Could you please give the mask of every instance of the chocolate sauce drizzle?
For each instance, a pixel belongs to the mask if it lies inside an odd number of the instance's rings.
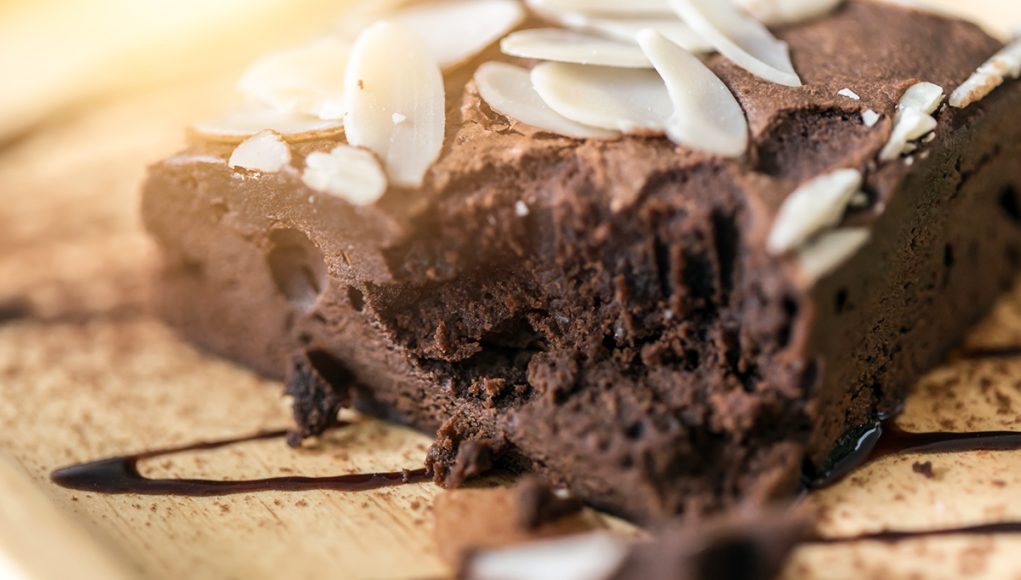
[[[97,493],[190,496],[204,497],[268,491],[287,491],[326,490],[356,492],[404,484],[426,482],[431,478],[425,469],[319,477],[290,476],[236,481],[193,479],[150,479],[141,475],[137,464],[142,460],[188,452],[213,450],[240,443],[288,437],[288,430],[262,432],[248,436],[200,443],[108,458],[58,469],[51,476],[54,483],[66,488]],[[832,485],[868,463],[888,456],[910,453],[925,454],[977,451],[1021,450],[1021,432],[999,431],[971,432],[907,432],[896,425],[892,418],[884,418],[862,430],[850,449],[822,475],[805,477],[806,489],[816,489]],[[1021,534],[1021,520],[980,525],[911,531],[893,530],[842,537],[811,536],[801,543],[812,545],[830,545],[872,541],[890,543],[923,538],[968,535]],[[1021,356],[1021,348],[965,354],[971,356],[999,358]]]
[[[831,486],[867,463],[889,456],[908,453],[927,454],[978,451],[998,451],[1021,450],[1021,432],[1003,431],[959,432],[907,432],[896,425],[892,418],[882,421],[878,421],[861,433],[852,449],[835,463],[831,469],[821,476],[808,478],[805,485],[814,489]]]
[[[1009,521],[996,523],[957,527],[904,531],[906,530],[892,530],[848,536],[836,537],[816,537],[808,539],[801,543],[812,545],[836,545],[870,541],[884,543],[896,543],[904,541],[936,537],[1017,534],[1021,533],[1021,521]]]
[[[321,477],[290,476],[234,481],[177,478],[171,479],[150,479],[141,475],[137,464],[142,460],[187,452],[212,450],[241,443],[288,437],[287,430],[261,432],[248,436],[215,441],[208,441],[189,445],[108,458],[58,469],[50,475],[53,482],[65,488],[107,494],[171,495],[176,496],[207,497],[269,491],[293,492],[315,490],[354,492],[376,489],[404,484],[425,482],[430,479],[425,469],[409,470],[397,472],[356,474]]]

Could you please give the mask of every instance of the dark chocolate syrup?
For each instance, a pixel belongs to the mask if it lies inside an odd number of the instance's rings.
[[[1012,521],[980,525],[909,531],[892,530],[842,537],[815,537],[806,540],[802,543],[817,545],[834,545],[869,541],[885,543],[896,543],[904,541],[936,537],[1017,534],[1021,533],[1021,521]]]
[[[964,359],[1004,359],[1021,358],[1021,347],[992,347],[990,348],[984,348],[964,350],[961,354]]]
[[[874,424],[861,433],[852,449],[840,459],[823,476],[811,477],[805,483],[810,488],[826,487],[834,484],[867,463],[887,456],[909,453],[927,454],[975,451],[990,451],[1021,450],[1021,432],[1001,431],[969,432],[907,432],[896,425],[891,418]]]
[[[204,497],[267,491],[281,491],[292,492],[312,490],[327,490],[347,492],[356,492],[404,484],[429,481],[429,477],[424,469],[384,473],[372,473],[319,477],[290,476],[236,481],[193,479],[152,479],[142,476],[138,469],[139,460],[195,451],[208,451],[240,443],[287,437],[288,432],[282,430],[257,433],[249,436],[201,443],[103,459],[62,468],[53,472],[50,479],[58,485],[70,489],[108,494],[166,495]]]
[[[815,489],[832,485],[869,462],[888,456],[910,453],[925,454],[976,451],[998,451],[1021,450],[1021,432],[1001,431],[971,432],[908,432],[899,427],[890,418],[876,423],[861,433],[850,451],[835,463],[833,467],[822,477],[806,480],[807,487]],[[969,535],[1021,534],[1021,521],[1010,521],[990,524],[923,530],[891,530],[844,537],[812,537],[802,543],[817,545],[830,545],[872,541],[884,543],[895,543],[910,540],[938,537]]]
[[[129,494],[195,496],[217,496],[264,491],[288,491],[329,490],[355,492],[403,484],[429,481],[426,469],[399,472],[359,474],[325,477],[308,477],[294,476],[236,481],[189,479],[149,479],[139,473],[138,464],[141,460],[187,452],[212,450],[239,443],[287,437],[289,432],[283,430],[259,433],[249,436],[151,451],[99,460],[58,469],[51,476],[55,483],[65,488],[109,494]],[[909,453],[944,453],[987,450],[1021,450],[1021,432],[998,431],[976,432],[908,432],[896,426],[892,418],[884,418],[862,430],[847,452],[822,475],[805,476],[806,488],[815,489],[832,485],[869,462],[888,456]],[[926,530],[891,530],[844,537],[811,537],[801,543],[816,545],[831,545],[870,541],[888,543],[925,538],[968,535],[1021,534],[1021,521]],[[1021,347],[964,352],[965,358],[1021,358]]]

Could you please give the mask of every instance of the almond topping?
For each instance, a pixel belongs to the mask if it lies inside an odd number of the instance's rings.
[[[523,58],[581,64],[628,68],[651,68],[650,62],[638,47],[633,44],[562,29],[547,28],[526,30],[511,34],[501,41],[501,50],[508,55]]]
[[[654,70],[627,69],[548,62],[536,66],[531,73],[532,84],[547,105],[560,114],[578,123],[628,133],[663,134],[673,113],[674,106],[663,80]]]
[[[215,120],[194,125],[192,129],[204,137],[214,140],[237,143],[265,130],[270,130],[279,134],[289,141],[293,141],[338,134],[344,131],[340,120],[324,120],[314,117],[285,112],[261,106],[249,106],[241,108]]]
[[[280,171],[290,163],[291,159],[290,147],[278,134],[272,131],[263,131],[239,144],[233,152],[228,162],[229,167],[269,173],[274,173]]]
[[[823,15],[835,9],[843,0],[734,0],[734,3],[747,11],[762,23],[770,26],[790,24],[812,19]]]
[[[328,153],[316,152],[309,154],[306,159],[306,166],[302,178],[304,183],[313,190],[336,196],[356,206],[371,205],[380,199],[387,189],[387,180],[376,157],[369,151],[341,144]]]
[[[995,55],[979,67],[977,71],[951,94],[949,104],[956,108],[964,108],[984,98],[1009,78],[1014,79],[1021,77],[1021,37],[1010,43]]]
[[[499,113],[517,121],[533,126],[540,130],[575,138],[610,138],[616,136],[616,132],[588,126],[572,121],[550,108],[533,88],[529,71],[523,68],[501,62],[491,62],[481,65],[475,75],[475,80],[480,94],[489,106]]]
[[[777,39],[762,24],[727,1],[715,0],[669,0],[670,4],[685,23],[723,55],[739,66],[764,79],[784,86],[799,87],[802,83],[792,65],[787,44]]]
[[[436,60],[443,69],[451,69],[471,59],[520,24],[525,18],[524,8],[515,0],[451,0],[445,2],[425,4],[408,8],[397,13],[392,17],[393,21],[403,25],[423,39],[428,46]]]
[[[699,59],[654,30],[645,30],[638,35],[638,42],[664,80],[675,109],[667,123],[666,132],[669,138],[679,144],[727,157],[736,157],[743,154],[748,144],[748,125],[743,111],[736,99],[724,83]]]
[[[445,103],[444,82],[439,66],[424,42],[402,25],[384,21],[374,24],[361,34],[352,49],[345,82],[349,114],[344,121],[349,144],[366,148],[380,156],[392,184],[403,187],[420,187],[426,174],[442,151],[445,127]]]
[[[324,40],[312,45],[270,55],[251,65],[239,82],[238,87],[246,95],[279,111],[335,120],[342,118],[345,112],[344,93],[344,73],[350,49],[348,44],[338,40]]]
[[[774,254],[784,254],[800,246],[820,231],[838,224],[851,200],[859,190],[863,180],[861,172],[854,169],[841,169],[812,179],[797,189],[785,200],[778,213],[767,242],[767,249]]]

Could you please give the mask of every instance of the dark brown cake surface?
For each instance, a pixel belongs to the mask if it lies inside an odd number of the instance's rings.
[[[439,434],[427,460],[440,482],[453,486],[498,464],[532,470],[597,505],[640,518],[716,509],[742,500],[757,503],[796,491],[804,463],[813,474],[823,474],[832,451],[850,432],[897,408],[906,387],[950,349],[965,330],[1013,280],[1021,255],[1021,116],[1021,87],[1009,83],[969,109],[940,108],[935,138],[907,160],[878,163],[904,91],[922,80],[952,91],[1002,46],[973,25],[896,6],[853,0],[824,18],[778,30],[806,86],[791,89],[759,80],[718,55],[708,60],[748,114],[752,145],[743,159],[721,159],[648,136],[583,141],[550,135],[507,119],[484,104],[470,81],[475,64],[501,56],[493,49],[447,77],[448,117],[445,150],[420,190],[390,189],[377,204],[361,208],[307,188],[298,170],[307,154],[332,148],[338,137],[292,143],[293,167],[274,174],[228,168],[232,146],[198,138],[186,151],[154,167],[144,193],[144,216],[166,257],[162,305],[166,318],[192,340],[275,377],[290,374],[300,431],[313,436],[343,403]],[[844,215],[844,227],[868,228],[869,239],[858,252],[822,277],[809,276],[798,255],[767,252],[767,238],[788,195],[810,179],[840,167],[864,172],[866,201]],[[872,128],[861,120],[866,109],[882,115]]]

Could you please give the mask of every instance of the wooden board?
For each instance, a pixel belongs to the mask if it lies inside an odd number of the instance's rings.
[[[233,435],[288,425],[279,387],[233,365],[200,353],[181,341],[149,313],[147,304],[158,256],[139,224],[137,191],[146,164],[172,152],[180,145],[183,125],[217,111],[229,96],[229,82],[216,81],[118,100],[42,128],[0,153],[0,320],[0,379],[0,578],[16,569],[34,578],[431,578],[450,574],[433,546],[431,506],[438,489],[427,484],[360,493],[268,493],[209,499],[96,495],[62,490],[47,481],[56,466],[106,455]],[[835,533],[984,522],[1021,516],[1021,453],[989,453],[931,457],[936,475],[931,480],[912,471],[913,457],[887,458],[811,499],[825,508],[824,528]],[[205,454],[176,457],[143,467],[147,474],[240,478],[295,473],[314,475],[419,466],[428,438],[371,420],[330,436],[318,448],[296,452],[272,440]],[[789,578],[932,577],[976,576],[1021,578],[1021,539],[998,537],[914,541],[895,547],[868,545],[805,549],[798,553],[787,572]],[[922,381],[901,421],[905,427],[924,429],[1021,429],[1021,359],[1017,360],[952,360]],[[1006,299],[969,340],[976,346],[1021,346],[1021,290]]]

